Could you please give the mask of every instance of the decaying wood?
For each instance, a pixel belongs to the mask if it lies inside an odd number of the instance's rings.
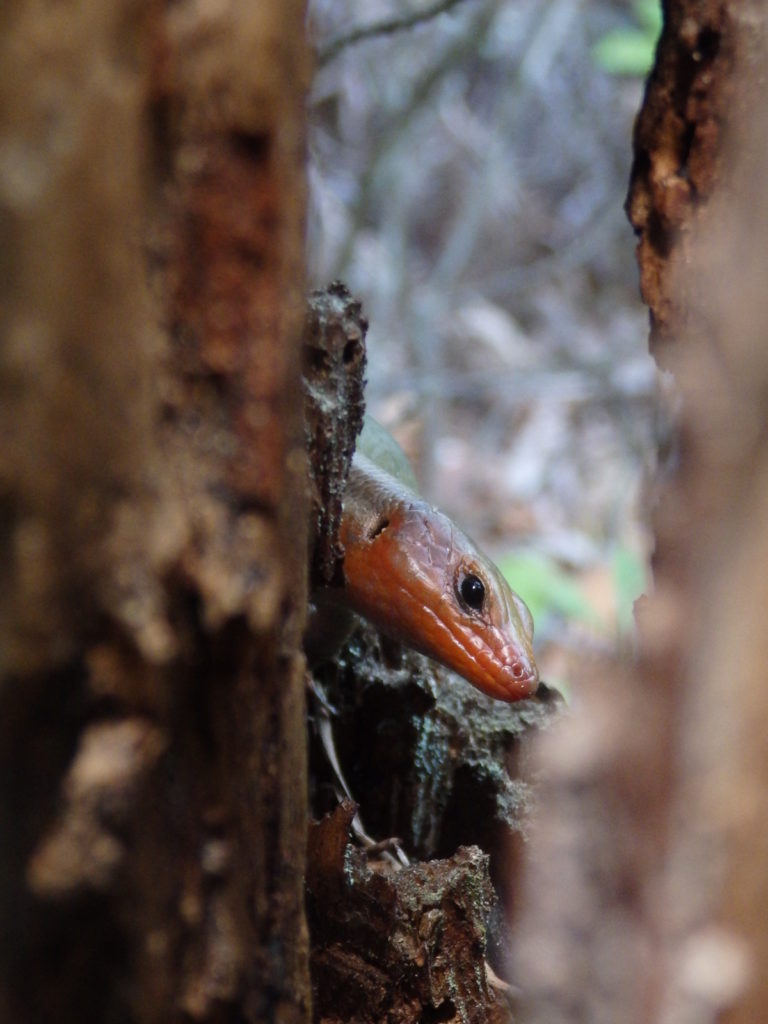
[[[379,636],[373,628],[361,623],[335,663],[316,671],[336,712],[331,720],[340,761],[367,832],[375,838],[397,836],[410,858],[450,858],[460,846],[477,845],[487,856],[494,894],[486,924],[485,957],[503,978],[508,974],[508,912],[517,902],[515,865],[521,855],[536,797],[527,766],[527,750],[533,735],[552,721],[558,709],[527,702],[509,706],[486,697],[452,672]],[[311,747],[312,805],[316,815],[328,810],[336,800],[336,789],[316,740]],[[313,961],[313,987],[322,988],[333,980],[322,975],[322,961]],[[503,1001],[494,1012],[509,1013]]]
[[[531,1003],[525,1019],[544,1022],[622,1022],[759,1021],[766,1017],[766,821],[768,690],[765,685],[766,535],[768,367],[764,340],[768,173],[764,68],[768,42],[764,4],[669,0],[661,43],[636,130],[636,156],[627,210],[639,236],[638,254],[644,296],[651,309],[653,352],[661,367],[671,371],[674,412],[656,493],[654,590],[638,607],[641,647],[635,666],[594,665],[581,684],[582,699],[571,717],[541,739],[539,758],[545,772],[527,865],[526,909],[518,923],[517,979]]]
[[[511,706],[488,698],[453,673],[383,637],[362,622],[334,663],[316,672],[335,711],[333,719],[338,751],[355,798],[362,804],[363,820],[377,836],[402,836],[410,853],[418,857],[449,856],[460,845],[476,844],[489,853],[499,845],[499,830],[523,831],[531,797],[529,786],[521,780],[521,740],[549,720],[553,710],[530,701]],[[317,809],[324,809],[322,792],[317,793]]]
[[[305,393],[305,428],[312,486],[312,502],[310,526],[311,560],[311,582],[316,586],[341,585],[342,550],[338,540],[344,490],[356,440],[363,424],[367,320],[362,315],[360,302],[353,299],[345,285],[337,281],[326,289],[317,290],[310,296],[304,333],[303,374]]]
[[[500,1024],[510,1019],[507,1008],[487,982],[483,964],[486,922],[492,903],[492,889],[487,871],[487,858],[477,847],[461,848],[451,859],[415,865],[395,871],[367,863],[363,853],[348,846],[349,829],[355,805],[345,804],[310,830],[307,883],[309,900],[316,1020],[324,1023],[353,1021],[374,1024],[382,1022],[465,1021],[469,1024]]]
[[[299,649],[305,605],[306,543],[299,363],[303,281],[303,11],[301,3],[145,6],[115,0],[58,6],[11,3],[3,8],[0,48],[2,299],[0,529],[5,573],[0,618],[0,1018],[10,1021],[308,1020],[308,956],[303,904],[306,810],[303,659]]]
[[[678,335],[686,299],[679,292],[681,282],[674,282],[669,272],[671,257],[691,258],[692,229],[716,187],[722,156],[722,131],[733,96],[733,72],[740,35],[739,8],[746,12],[748,4],[734,4],[724,0],[671,0],[665,6],[664,26],[634,134],[634,160],[626,210],[638,237],[638,260],[642,293],[651,313],[651,344],[657,359],[664,363],[664,345],[654,348],[657,339],[672,344]]]
[[[452,673],[380,636],[373,628],[361,623],[339,655],[313,673],[333,709],[330,724],[337,757],[369,835],[382,840],[396,835],[411,858],[447,858],[388,876],[367,866],[347,835],[353,811],[337,814],[311,832],[307,881],[310,889],[312,978],[316,1021],[510,1020],[510,1006],[485,984],[486,956],[501,970],[506,937],[504,906],[514,903],[509,858],[518,855],[531,803],[531,789],[521,777],[525,737],[549,720],[553,710],[527,701],[514,707],[489,699]],[[365,325],[345,289],[337,284],[312,296],[306,336],[305,369],[310,451],[317,492],[325,497],[315,501],[315,584],[328,580],[339,550],[337,536],[344,481],[361,420]],[[316,736],[311,747],[311,804],[316,818],[337,807],[341,787]],[[456,927],[456,899],[466,913],[469,896],[476,900],[468,929]],[[458,848],[476,844],[487,856],[463,854],[454,857]],[[349,880],[343,873],[343,865],[356,865]]]

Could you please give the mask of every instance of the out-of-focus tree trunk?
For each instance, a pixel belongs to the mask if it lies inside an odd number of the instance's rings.
[[[764,72],[768,38],[765,6],[758,1],[667,0],[663,34],[637,126],[628,212],[636,230],[642,290],[651,311],[653,354],[666,371],[675,407],[655,495],[655,587],[638,609],[641,651],[634,666],[595,665],[571,719],[541,740],[539,756],[549,773],[530,850],[526,911],[521,921],[518,977],[533,1003],[530,1019],[553,1022],[763,1022],[768,1014],[768,928],[768,791],[766,651],[768,528],[768,358],[765,345],[768,214],[768,103]]]
[[[45,5],[9,0],[0,10],[0,491],[3,585],[0,597],[0,1019],[10,1021],[308,1020],[309,1000],[303,897],[306,801],[303,659],[299,651],[305,595],[306,527],[299,351],[303,301],[303,98],[306,68],[301,0],[161,5],[115,0]]]

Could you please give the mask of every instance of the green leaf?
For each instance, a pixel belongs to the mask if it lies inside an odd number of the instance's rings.
[[[656,38],[643,31],[630,29],[609,32],[602,36],[592,48],[592,56],[598,66],[609,74],[635,76],[646,75],[652,64],[655,50]]]
[[[660,0],[636,0],[633,5],[634,15],[639,25],[646,30],[647,34],[652,35],[655,41],[658,37],[661,31],[663,24],[663,14]]]
[[[523,599],[529,608],[535,621],[541,621],[546,615],[556,615],[564,618],[579,620],[600,628],[600,618],[579,587],[555,561],[537,553],[513,553],[501,558],[497,566],[513,588]]]
[[[614,75],[643,76],[647,74],[653,62],[656,45],[663,25],[663,15],[660,0],[636,0],[633,4],[633,12],[638,28],[619,29],[605,33],[595,44],[592,49],[592,57],[597,66],[606,72]]]

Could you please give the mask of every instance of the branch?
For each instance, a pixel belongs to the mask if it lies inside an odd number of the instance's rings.
[[[437,0],[422,10],[396,17],[387,18],[356,28],[332,41],[317,53],[317,67],[322,67],[334,59],[346,47],[360,41],[408,29],[448,11],[459,4],[463,0]]]

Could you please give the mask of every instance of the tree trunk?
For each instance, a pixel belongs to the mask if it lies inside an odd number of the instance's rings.
[[[530,1019],[554,1022],[763,1021],[768,1013],[768,984],[765,973],[768,888],[766,836],[768,773],[765,738],[768,727],[765,566],[768,555],[768,452],[765,429],[768,370],[765,343],[768,216],[768,108],[764,72],[768,33],[764,4],[747,0],[670,0],[665,5],[665,26],[635,133],[635,158],[627,210],[639,237],[638,254],[643,294],[651,310],[651,349],[660,366],[672,372],[670,419],[655,496],[655,590],[639,604],[640,658],[633,666],[597,665],[584,681],[582,706],[561,730],[543,738],[539,755],[549,772],[529,857],[527,910],[520,923],[519,977],[533,1004]]]
[[[12,1021],[308,1020],[307,942],[303,906],[306,798],[303,658],[299,652],[306,595],[305,479],[300,396],[300,333],[303,314],[303,99],[306,71],[301,3],[156,6],[117,0],[46,6],[10,0],[0,14],[0,232],[2,236],[0,526],[5,574],[0,611],[0,1019]]]

